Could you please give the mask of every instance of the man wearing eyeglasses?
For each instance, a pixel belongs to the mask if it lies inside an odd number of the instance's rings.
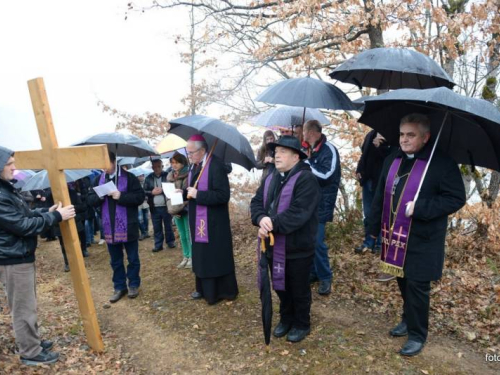
[[[416,113],[405,116],[400,123],[400,149],[386,158],[374,198],[369,223],[369,232],[375,239],[381,232],[382,236],[381,271],[396,278],[403,301],[403,312],[401,322],[389,332],[392,337],[409,336],[399,353],[405,356],[413,356],[419,354],[427,340],[431,282],[441,279],[444,260],[444,251],[448,215],[458,211],[466,202],[464,184],[458,167],[454,160],[436,150],[430,159],[432,147],[429,119],[424,115]],[[415,198],[419,185],[423,179],[422,186],[417,201]]]
[[[189,200],[189,219],[192,242],[192,267],[195,274],[196,291],[190,296],[194,299],[204,299],[210,304],[214,304],[224,299],[233,300],[238,296],[238,286],[236,281],[231,231],[228,204],[230,197],[230,189],[226,166],[223,161],[214,155],[210,154],[208,146],[203,136],[195,135],[188,140],[186,148],[191,165],[188,177],[188,188],[184,192],[184,198]]]

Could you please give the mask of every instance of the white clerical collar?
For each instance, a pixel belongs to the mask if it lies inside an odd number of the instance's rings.
[[[409,159],[413,159],[415,156],[415,154],[406,154],[407,158]]]

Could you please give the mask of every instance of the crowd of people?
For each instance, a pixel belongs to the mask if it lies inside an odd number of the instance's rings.
[[[59,222],[75,217],[84,256],[88,255],[87,246],[94,244],[94,234],[100,232],[109,252],[114,290],[109,302],[115,303],[125,296],[136,298],[141,291],[139,241],[149,237],[149,212],[153,225],[155,253],[177,246],[173,225],[173,220],[183,252],[178,268],[192,269],[194,276],[192,299],[204,299],[210,306],[222,300],[234,300],[239,293],[235,266],[229,210],[230,190],[228,165],[213,153],[202,135],[194,135],[186,143],[187,158],[178,152],[171,157],[169,170],[164,171],[161,159],[152,161],[153,173],[137,177],[116,164],[116,155],[110,153],[111,166],[101,173],[69,186],[72,206],[54,205],[50,194],[34,192],[34,199],[45,197],[44,206],[31,209],[13,186],[14,151],[0,147],[0,279],[5,285],[21,359],[28,364],[54,362],[58,354],[50,351],[51,343],[40,339],[36,324],[36,307],[34,275],[34,258],[37,236],[44,233],[47,238],[62,238],[56,228]],[[353,250],[359,254],[367,252],[380,255],[382,273],[378,280],[389,281],[396,278],[403,301],[402,321],[389,332],[393,336],[409,336],[400,353],[406,356],[418,355],[427,340],[430,298],[430,282],[440,278],[443,266],[447,217],[465,204],[464,186],[456,162],[438,152],[430,160],[430,121],[425,115],[411,114],[401,119],[399,147],[390,147],[382,136],[371,130],[365,138],[356,174],[362,189],[365,236],[362,244]],[[311,331],[311,283],[319,282],[317,291],[322,297],[331,294],[334,271],[330,265],[326,233],[327,224],[333,221],[337,195],[341,181],[341,154],[327,138],[319,121],[311,120],[301,126],[283,130],[279,137],[271,130],[266,131],[256,157],[257,167],[263,171],[260,185],[250,203],[251,221],[265,245],[272,285],[280,300],[279,321],[273,332],[275,337],[285,337],[292,342],[302,341]],[[174,205],[163,191],[163,183],[173,183],[177,192],[183,194],[183,203]],[[117,190],[101,198],[92,187],[115,181]],[[422,188],[416,201],[416,188],[423,179]],[[29,273],[30,279],[18,276]],[[125,268],[124,251],[128,262]]]

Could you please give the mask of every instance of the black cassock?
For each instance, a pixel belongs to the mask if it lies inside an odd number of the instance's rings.
[[[219,158],[213,156],[208,175],[208,191],[197,191],[197,199],[189,199],[189,220],[192,243],[192,253],[193,271],[196,277],[196,289],[210,305],[222,299],[235,299],[238,293],[238,288],[235,274],[235,270],[228,204],[230,197],[230,186],[225,166]],[[197,204],[207,206],[208,230],[209,243],[195,243],[195,236],[197,228],[195,228],[196,208]],[[202,168],[194,166],[192,176],[189,186],[193,186]]]

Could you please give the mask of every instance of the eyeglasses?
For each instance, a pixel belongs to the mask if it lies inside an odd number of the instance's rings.
[[[190,156],[191,156],[195,154],[201,150],[201,148],[199,149],[195,150],[197,151],[188,152],[186,153]]]

